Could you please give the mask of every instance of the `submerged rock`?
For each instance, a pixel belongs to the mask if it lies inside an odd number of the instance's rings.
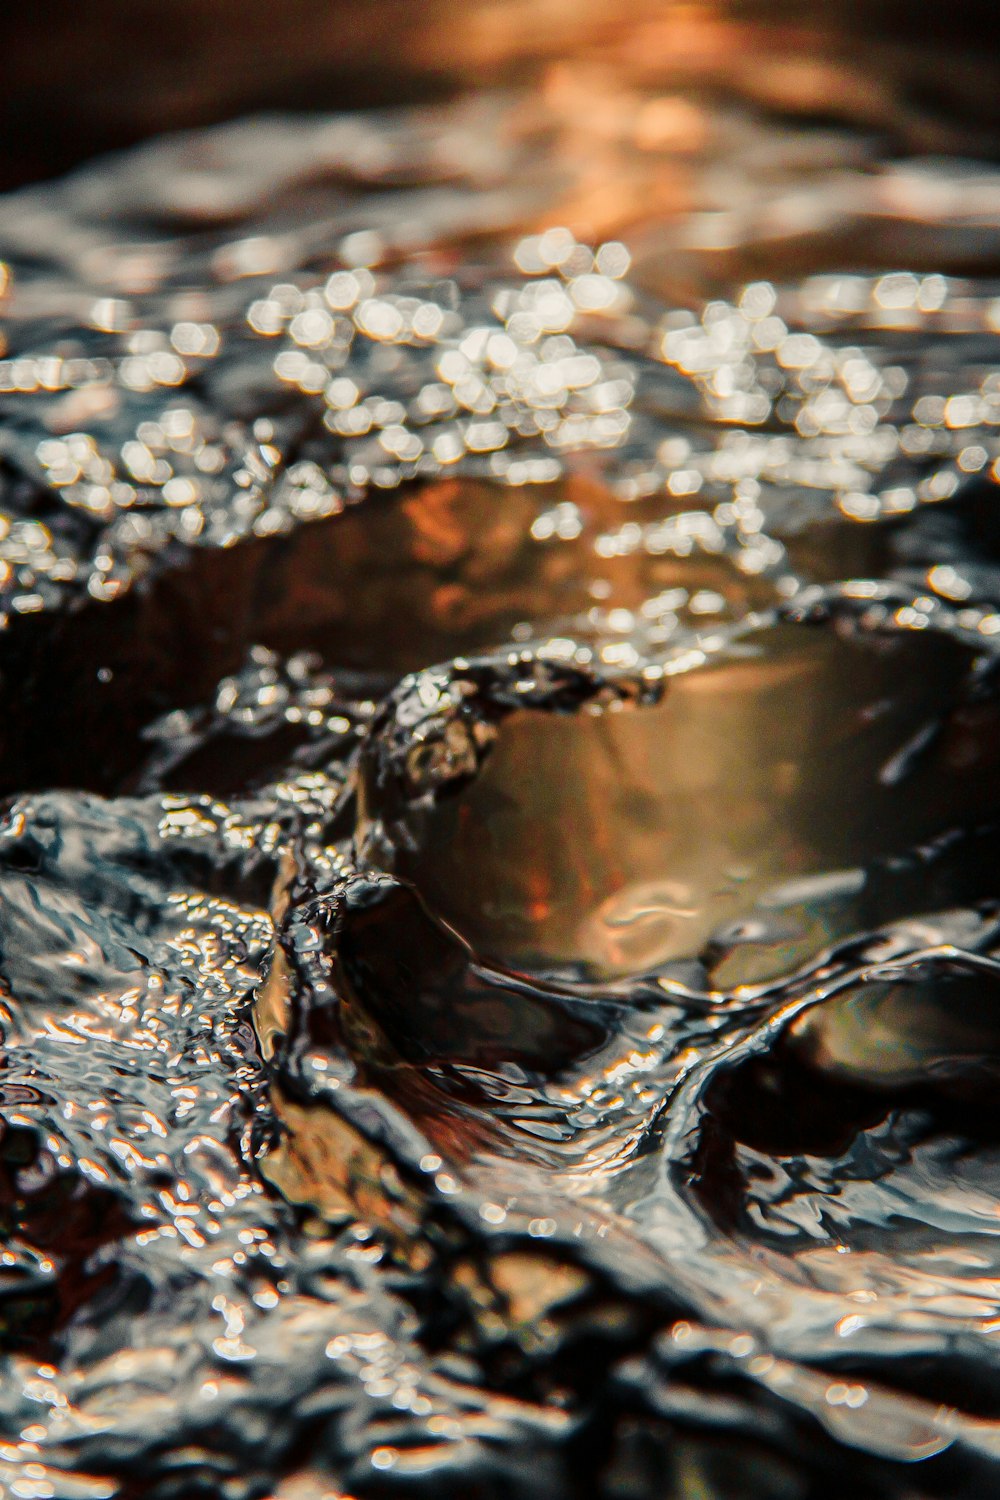
[[[945,632],[867,625],[840,607],[822,624],[781,619],[704,639],[645,672],[609,674],[528,657],[471,665],[405,682],[369,735],[361,754],[356,852],[363,866],[389,870],[413,882],[430,908],[488,961],[526,971],[606,982],[671,964],[699,962],[716,988],[772,980],[813,960],[832,943],[903,914],[914,901],[941,902],[933,881],[958,879],[947,841],[1000,813],[1000,778],[993,739],[1000,705],[982,677],[976,648]],[[912,872],[920,868],[923,890],[914,897]]]

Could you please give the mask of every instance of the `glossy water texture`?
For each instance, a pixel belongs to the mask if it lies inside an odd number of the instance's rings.
[[[615,84],[555,68],[544,89],[350,118],[271,118],[160,141],[0,200],[4,343],[0,365],[0,783],[0,1495],[78,1500],[319,1500],[418,1494],[432,1500],[824,1500],[976,1500],[1000,1494],[1000,734],[1000,223],[997,172],[982,160],[908,155],[914,143],[665,91],[639,66]]]

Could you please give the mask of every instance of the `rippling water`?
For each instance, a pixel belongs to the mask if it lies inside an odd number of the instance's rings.
[[[160,140],[0,200],[5,345],[0,363],[0,587],[2,594],[0,1057],[0,1492],[20,1497],[577,1497],[949,1497],[1000,1495],[1000,1137],[994,1105],[1000,1057],[1000,530],[1000,173],[980,160],[912,155],[878,135],[555,69],[544,90],[354,117],[273,117]]]

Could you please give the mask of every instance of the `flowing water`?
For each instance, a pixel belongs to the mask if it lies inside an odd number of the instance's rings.
[[[1000,1496],[1000,526],[1000,173],[954,137],[932,158],[874,125],[795,120],[740,102],[554,69],[545,88],[348,117],[270,117],[159,140],[0,200],[4,340],[0,371],[0,675],[0,889],[0,1495],[317,1500],[408,1495],[465,1500],[804,1500]]]

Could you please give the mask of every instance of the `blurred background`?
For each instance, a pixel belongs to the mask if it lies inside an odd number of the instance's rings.
[[[355,109],[448,98],[466,91],[551,83],[559,66],[594,84],[612,75],[637,87],[684,90],[708,102],[746,96],[768,109],[817,121],[846,119],[881,132],[911,150],[955,150],[990,156],[1000,144],[1000,20],[991,0],[962,0],[946,5],[897,0],[847,0],[819,5],[792,0],[648,0],[391,0],[218,0],[99,0],[68,10],[56,0],[8,7],[3,26],[4,82],[2,112],[5,146],[0,155],[0,186],[9,187],[63,171],[82,159],[163,131],[202,126],[254,111]]]

